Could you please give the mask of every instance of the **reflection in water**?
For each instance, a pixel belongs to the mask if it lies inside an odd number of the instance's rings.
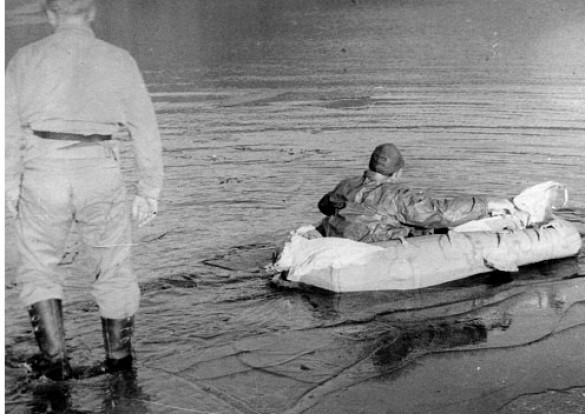
[[[445,378],[445,384],[454,383],[463,390],[466,376],[483,368],[481,378],[488,383],[506,381],[500,372],[508,370],[506,365],[484,365],[489,355],[494,354],[502,361],[521,355],[523,359],[533,360],[530,353],[535,349],[557,347],[553,334],[573,333],[578,344],[585,300],[583,289],[575,295],[572,283],[546,285],[518,290],[505,298],[494,292],[491,306],[481,306],[472,312],[460,313],[453,307],[451,315],[417,322],[388,321],[385,314],[366,320],[362,320],[333,325],[339,341],[334,345],[323,342],[324,349],[315,350],[319,358],[331,365],[340,359],[351,361],[338,367],[326,380],[321,380],[298,399],[289,413],[322,413],[326,406],[336,412],[353,413],[360,406],[353,401],[368,401],[375,397],[377,407],[392,407],[400,412],[493,412],[498,400],[492,401],[490,406],[484,406],[473,390],[481,380],[473,380],[465,394],[449,397],[449,392],[457,392],[458,387],[448,391],[442,387],[441,378]],[[555,363],[566,369],[582,350],[576,351],[575,341],[570,341],[567,347],[556,348]],[[507,374],[516,381],[524,376],[522,370],[541,369],[540,365],[547,365],[547,358],[528,366],[524,361],[522,368],[516,367],[517,374]],[[529,389],[547,382],[547,375],[542,375],[525,384]],[[285,376],[292,368],[283,362],[278,372]],[[502,398],[515,390],[500,392]],[[440,372],[434,372],[435,365],[442,367]],[[457,402],[457,410],[449,400]],[[574,378],[580,378],[576,368]],[[434,391],[428,389],[430,380]],[[419,380],[410,380],[415,375]],[[407,404],[402,398],[409,398]]]
[[[136,369],[131,370],[113,375],[109,378],[105,391],[104,406],[104,412],[107,414],[141,414],[149,412],[145,403],[150,400],[143,392],[141,387],[137,384],[137,376]]]
[[[151,412],[147,404],[150,399],[138,384],[136,370],[132,370],[111,375],[106,375],[91,381],[71,381],[59,383],[47,380],[36,380],[29,383],[32,399],[27,405],[30,413],[37,414],[45,413],[68,414],[94,413],[98,412],[108,414],[143,414]],[[91,407],[101,400],[101,407],[96,411],[83,405]]]
[[[555,319],[552,326],[547,323],[545,329],[534,329],[532,340],[544,337],[554,330],[554,326],[563,318],[567,296],[567,290],[554,285],[529,288],[517,294],[512,295],[503,302],[498,298],[497,307],[482,306],[467,315],[463,314],[456,317],[441,318],[430,324],[424,321],[416,324],[404,324],[396,326],[390,335],[383,335],[377,340],[379,348],[373,356],[374,363],[384,372],[389,372],[425,354],[482,343],[486,346],[502,346],[503,332],[511,328],[516,324],[524,322],[519,319],[527,313],[533,316],[547,314]],[[499,331],[497,336],[501,344],[489,340],[489,332],[495,329]],[[515,335],[509,334],[510,338]]]
[[[6,406],[16,413],[30,408],[33,398],[40,412],[47,407],[68,407],[69,412],[213,412],[222,413],[425,412],[468,413],[494,409],[521,395],[582,384],[585,301],[585,256],[526,267],[516,274],[492,273],[420,291],[337,295],[272,289],[261,269],[269,260],[269,245],[292,228],[318,220],[316,201],[342,177],[360,174],[373,146],[390,139],[405,151],[409,175],[420,189],[432,187],[440,194],[468,193],[506,196],[541,181],[556,179],[569,186],[573,205],[558,214],[582,226],[585,222],[583,121],[580,115],[585,74],[582,0],[524,1],[315,0],[103,0],[96,35],[126,48],[137,57],[155,101],[163,136],[167,182],[158,222],[137,231],[134,259],[144,292],[136,339],[140,376],[104,377],[71,382],[62,394],[33,393],[18,368],[7,370]],[[73,363],[80,365],[102,358],[102,341],[87,283],[73,262],[67,282],[66,325]],[[14,289],[7,289],[7,354],[30,355],[34,348],[33,336]],[[48,33],[48,25],[26,24],[27,14],[21,14],[6,32],[6,54],[9,58],[17,48]],[[7,229],[7,280],[14,276],[12,248],[15,231],[9,222]],[[123,156],[123,169],[132,171],[132,163]],[[34,0],[11,0],[9,6]]]
[[[324,320],[337,320],[345,318],[364,321],[374,318],[389,322],[422,321],[429,319],[443,318],[458,314],[481,314],[483,308],[495,306],[504,311],[503,300],[509,304],[524,300],[528,301],[541,296],[544,303],[560,303],[561,299],[556,289],[564,290],[562,281],[579,275],[579,257],[573,257],[521,267],[517,273],[490,272],[437,286],[418,290],[398,291],[363,292],[334,294],[315,288],[286,282],[275,286],[278,290],[280,285],[295,286],[302,299],[307,302],[309,309]],[[559,288],[555,288],[554,281],[562,282]],[[238,260],[237,254],[233,260]]]
[[[373,362],[383,372],[392,372],[407,361],[411,361],[425,353],[475,344],[487,341],[487,327],[479,321],[456,321],[451,323],[445,322],[426,326],[422,326],[400,329],[398,335],[383,336],[377,340],[379,348],[373,355]]]
[[[32,395],[31,412],[35,414],[46,413],[54,413],[58,414],[73,413],[78,412],[72,410],[70,397],[69,386],[67,383],[56,383],[51,382],[44,384],[40,384],[33,386]]]

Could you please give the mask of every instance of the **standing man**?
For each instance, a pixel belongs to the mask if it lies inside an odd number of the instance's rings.
[[[17,282],[21,288],[20,297],[28,310],[43,360],[36,369],[54,380],[67,380],[72,374],[66,355],[62,314],[63,278],[58,268],[72,224],[76,225],[84,241],[97,263],[96,278],[92,291],[101,315],[106,355],[104,367],[110,371],[130,368],[132,363],[131,337],[134,317],[139,305],[139,287],[130,263],[131,223],[127,209],[125,185],[120,171],[118,143],[111,136],[127,131],[133,142],[138,174],[137,194],[132,205],[132,217],[141,227],[155,217],[163,178],[161,143],[153,106],[136,63],[127,52],[96,38],[90,26],[96,15],[95,0],[41,0],[55,33],[19,50],[9,64],[6,73],[6,209],[17,221],[18,244],[22,262],[17,272]]]

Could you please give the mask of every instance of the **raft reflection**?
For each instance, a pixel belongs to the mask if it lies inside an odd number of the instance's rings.
[[[402,328],[396,333],[382,336],[378,341],[379,347],[372,357],[374,365],[378,367],[381,372],[391,372],[408,360],[412,360],[425,353],[483,342],[487,341],[487,328],[481,321],[455,321],[451,323],[443,322],[426,326]]]
[[[376,342],[377,349],[372,358],[374,363],[382,373],[390,372],[403,365],[425,354],[439,352],[463,347],[476,346],[497,347],[497,343],[488,343],[490,331],[496,330],[501,343],[503,332],[511,328],[515,322],[528,314],[533,316],[537,313],[547,315],[559,323],[565,310],[566,293],[562,287],[552,286],[534,287],[522,293],[510,297],[494,305],[483,308],[478,312],[458,317],[440,318],[432,322],[407,323],[392,327],[389,333],[381,336]],[[541,323],[546,329],[534,329],[533,332],[543,336],[554,331],[554,324],[543,323],[541,318]]]
[[[463,349],[493,348],[523,345],[543,338],[562,328],[565,316],[573,305],[580,303],[585,292],[575,289],[571,279],[578,276],[578,258],[574,257],[525,267],[517,273],[489,273],[436,287],[412,291],[396,291],[335,294],[313,289],[306,289],[301,296],[318,318],[334,326],[345,325],[360,326],[360,333],[355,338],[365,346],[361,355],[369,355],[372,363],[382,377],[403,368],[411,362],[425,355]]]

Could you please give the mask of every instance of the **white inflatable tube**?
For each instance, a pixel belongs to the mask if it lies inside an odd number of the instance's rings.
[[[451,232],[446,235],[434,235],[410,238],[406,242],[392,241],[370,245],[372,250],[363,249],[358,260],[354,261],[347,260],[326,264],[318,258],[327,253],[327,246],[323,245],[318,254],[307,255],[304,259],[297,254],[295,263],[290,263],[281,276],[287,280],[317,287],[334,292],[344,292],[417,289],[437,285],[481,273],[489,272],[496,269],[506,271],[517,271],[519,266],[576,255],[581,248],[581,238],[575,227],[567,221],[556,218],[543,227],[513,230],[500,233],[481,232],[463,233]],[[313,246],[325,243],[331,243],[331,238],[305,240]]]

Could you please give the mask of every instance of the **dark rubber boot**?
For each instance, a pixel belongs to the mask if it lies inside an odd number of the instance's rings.
[[[66,357],[65,342],[65,338],[61,300],[55,299],[50,299],[35,303],[28,308],[29,314],[33,328],[33,331],[42,355],[42,360],[38,362],[34,368],[38,373],[56,381],[63,381],[71,378],[72,370]]]
[[[102,325],[106,355],[105,366],[107,372],[116,372],[131,369],[133,360],[132,353],[131,339],[133,331],[134,319],[133,317],[122,319],[108,319],[102,318]]]

